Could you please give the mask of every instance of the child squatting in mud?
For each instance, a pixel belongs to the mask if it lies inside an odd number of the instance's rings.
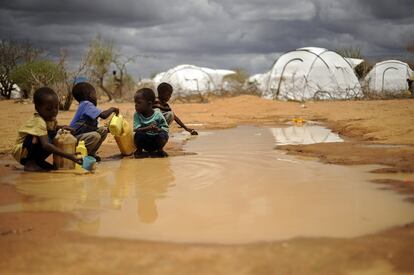
[[[159,109],[162,113],[166,120],[169,126],[171,124],[173,120],[178,124],[185,130],[191,134],[192,135],[198,135],[197,131],[193,129],[187,127],[172,110],[168,102],[170,99],[172,95],[173,91],[173,87],[169,84],[165,82],[160,83],[157,88],[158,93],[158,97],[155,102],[153,106],[154,109]]]
[[[167,157],[168,155],[163,149],[169,138],[168,131],[169,133],[169,127],[162,113],[157,109],[153,110],[153,105],[155,101],[155,94],[153,90],[149,88],[142,88],[135,93],[134,100],[135,104],[134,125],[134,142],[137,149],[134,154],[135,158],[144,158],[150,156],[163,157]]]
[[[55,154],[73,161],[81,165],[83,161],[74,154],[69,154],[64,152],[52,144],[52,141],[56,134],[58,129],[62,128],[70,130],[70,128],[65,126],[57,126],[57,122],[56,118],[58,113],[58,97],[52,89],[47,87],[37,89],[34,93],[33,98],[36,112],[31,119],[26,122],[18,131],[18,138],[12,152],[15,159],[24,166],[24,171],[44,171],[53,170],[54,166],[46,161],[46,158],[51,154]]]
[[[75,136],[78,141],[84,140],[89,155],[93,157],[98,161],[100,161],[100,157],[96,155],[97,151],[107,136],[108,131],[107,127],[98,127],[98,118],[107,119],[112,113],[119,114],[119,108],[111,107],[103,111],[97,107],[97,96],[95,88],[90,84],[86,82],[80,82],[75,85],[72,90],[73,97],[79,102],[78,108],[69,126],[74,129]]]

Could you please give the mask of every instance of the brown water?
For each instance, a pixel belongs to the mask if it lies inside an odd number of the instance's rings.
[[[18,204],[0,207],[0,212],[17,211],[39,211],[48,210],[74,213],[76,217],[67,228],[100,236],[179,242],[218,243],[241,243],[277,240],[298,237],[352,237],[376,232],[394,226],[414,221],[414,205],[403,201],[403,197],[391,191],[379,190],[379,186],[367,181],[375,178],[390,177],[367,173],[373,166],[352,167],[322,164],[316,161],[292,157],[272,149],[279,142],[277,130],[271,128],[240,127],[233,129],[201,133],[186,144],[185,150],[198,153],[196,155],[159,159],[128,159],[100,163],[96,175],[76,175],[65,173],[38,174],[18,172],[0,182],[14,182],[21,193],[32,195],[31,199]],[[313,136],[316,140],[323,137]]]

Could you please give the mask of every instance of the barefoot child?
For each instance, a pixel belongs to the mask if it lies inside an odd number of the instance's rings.
[[[18,139],[13,151],[13,156],[20,164],[24,165],[24,171],[46,171],[54,169],[53,165],[47,162],[46,159],[50,154],[55,154],[71,160],[81,165],[82,160],[77,158],[76,155],[68,154],[64,152],[52,144],[52,140],[56,134],[58,128],[66,128],[57,126],[56,117],[58,113],[58,98],[56,94],[52,89],[45,87],[35,90],[33,98],[36,112],[33,117],[22,126],[18,132]]]
[[[103,111],[97,108],[97,97],[95,88],[90,84],[86,82],[80,82],[75,85],[72,90],[73,97],[79,102],[78,108],[69,126],[75,131],[75,135],[78,141],[83,139],[89,155],[93,157],[98,161],[100,161],[100,157],[95,154],[106,138],[108,131],[107,127],[98,127],[98,118],[106,119],[113,113],[119,114],[119,109],[114,107],[108,109]]]
[[[155,94],[152,89],[144,88],[137,91],[134,97],[136,113],[134,115],[134,141],[137,149],[134,155],[137,158],[141,158],[149,156],[142,151],[155,152],[155,155],[161,157],[166,157],[168,155],[163,149],[169,138],[168,133],[169,130],[168,125],[164,117],[160,111],[156,109],[153,109],[153,104],[155,100]]]
[[[153,108],[159,109],[161,111],[165,118],[169,126],[171,124],[173,120],[192,135],[198,135],[197,131],[193,129],[187,127],[172,110],[168,103],[171,97],[173,90],[172,86],[170,84],[163,82],[157,87],[158,94],[158,98],[155,102]]]

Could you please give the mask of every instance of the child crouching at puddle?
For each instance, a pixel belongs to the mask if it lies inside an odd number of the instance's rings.
[[[162,113],[166,120],[169,126],[173,121],[174,121],[181,126],[181,127],[192,135],[198,135],[197,131],[191,128],[188,128],[172,110],[168,102],[170,99],[172,95],[173,91],[173,87],[169,84],[165,82],[160,83],[157,88],[158,96],[153,106],[154,109],[159,109]]]
[[[46,171],[53,170],[54,166],[46,161],[46,158],[51,154],[56,154],[60,156],[71,160],[79,164],[82,164],[82,160],[77,158],[75,154],[67,154],[52,144],[52,142],[59,128],[68,128],[65,126],[57,126],[57,122],[56,118],[58,113],[58,98],[55,92],[46,86],[35,91],[33,98],[36,112],[31,119],[26,122],[18,131],[18,138],[12,152],[15,159],[24,166],[24,171]]]
[[[144,88],[137,91],[134,97],[136,113],[134,115],[134,141],[137,148],[136,152],[134,154],[135,158],[141,158],[150,157],[149,153],[154,153],[150,156],[163,157],[167,157],[168,155],[163,149],[168,140],[169,136],[168,137],[169,127],[164,117],[160,111],[152,108],[155,101],[155,94],[153,90],[149,88]]]
[[[103,111],[97,107],[97,96],[95,88],[90,84],[86,82],[80,82],[75,85],[72,90],[73,97],[79,102],[78,108],[69,126],[73,128],[76,137],[78,141],[84,140],[88,155],[94,157],[98,162],[102,159],[96,154],[98,150],[107,136],[108,131],[107,127],[102,126],[98,128],[98,118],[107,119],[112,113],[119,114],[119,108],[111,107]]]

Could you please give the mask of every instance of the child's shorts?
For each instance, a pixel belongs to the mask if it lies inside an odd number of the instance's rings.
[[[150,135],[145,133],[137,132],[135,133],[134,137],[134,141],[136,146],[143,149],[148,152],[152,152],[154,151],[161,150],[164,146],[168,140],[169,137],[167,132],[163,131],[160,132],[155,135]]]

